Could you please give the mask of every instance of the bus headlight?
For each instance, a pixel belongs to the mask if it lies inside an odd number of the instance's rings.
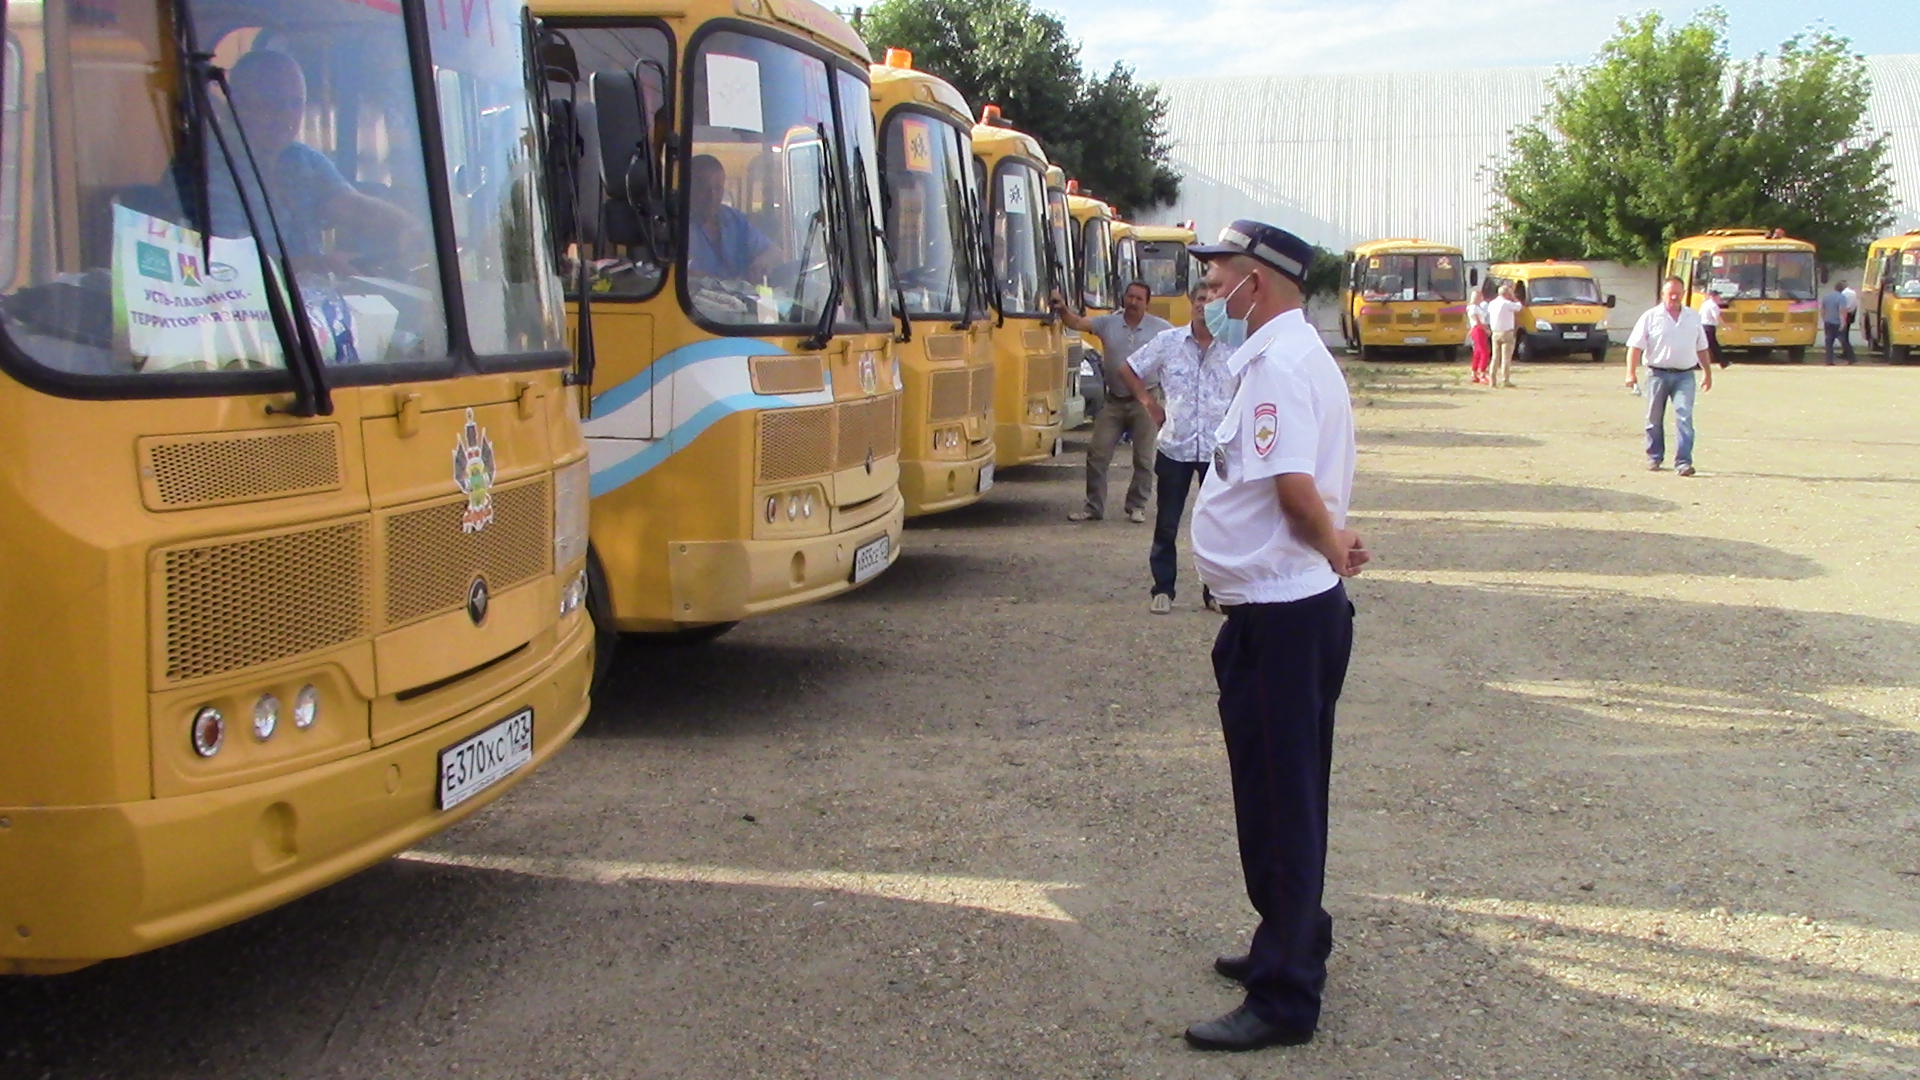
[[[195,714],[191,728],[191,738],[193,749],[201,758],[210,758],[219,752],[224,743],[225,729],[224,717],[218,709],[212,706],[204,706]]]
[[[768,524],[772,524],[777,520],[780,504],[779,496],[775,495],[767,498],[765,506],[765,519]]]
[[[960,427],[943,427],[932,430],[932,450],[935,455],[946,456],[954,455],[960,452],[965,443],[963,431]]]
[[[554,570],[560,571],[585,557],[589,539],[590,467],[588,461],[582,460],[558,470],[555,475]]]
[[[799,494],[793,493],[788,495],[786,510],[786,516],[788,521],[793,521],[797,519],[799,514],[801,500]]]
[[[1044,398],[1033,398],[1029,400],[1027,412],[1030,420],[1036,423],[1045,423],[1049,416],[1048,404]]]
[[[253,709],[253,734],[257,741],[265,742],[276,732],[279,720],[281,703],[275,695],[270,693],[260,696]]]
[[[575,575],[562,589],[558,614],[563,618],[579,608],[584,602],[588,589],[588,581],[586,573],[583,569]]]
[[[301,688],[295,696],[292,715],[294,725],[297,730],[308,730],[317,722],[319,703],[319,692],[313,684],[307,684]]]
[[[1545,319],[1536,319],[1535,327],[1537,331],[1548,332],[1554,330],[1554,324]]]
[[[1610,329],[1608,318],[1603,315],[1595,324],[1594,329],[1599,330],[1606,330]]]

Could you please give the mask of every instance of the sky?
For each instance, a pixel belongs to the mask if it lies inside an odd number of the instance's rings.
[[[1083,60],[1089,73],[1103,73],[1116,61],[1125,61],[1146,79],[1207,75],[1252,75],[1550,65],[1585,61],[1613,33],[1618,18],[1656,7],[1671,20],[1686,21],[1704,3],[1619,3],[1606,0],[1180,0],[1036,0],[1036,6],[1056,11],[1083,46]],[[1845,3],[1773,0],[1726,0],[1731,51],[1737,58],[1775,49],[1782,41],[1817,21],[1851,39],[1861,54],[1920,53],[1920,0],[1849,0]]]

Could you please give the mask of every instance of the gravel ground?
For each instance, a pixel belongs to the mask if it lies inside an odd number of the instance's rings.
[[[1698,477],[1643,471],[1637,413],[1614,365],[1524,365],[1512,391],[1466,386],[1463,367],[1353,365],[1362,441],[1356,518],[1377,559],[1355,586],[1359,639],[1339,723],[1328,905],[1337,920],[1325,1025],[1312,1046],[1225,1057],[1186,1050],[1180,1030],[1238,1000],[1207,964],[1248,932],[1206,654],[1215,625],[1190,581],[1171,617],[1146,613],[1146,525],[1065,522],[1081,487],[1077,461],[1010,472],[982,505],[914,524],[899,564],[860,593],[749,625],[704,648],[627,651],[582,735],[548,769],[427,849],[242,925],[153,954],[57,978],[0,982],[0,1076],[33,1078],[364,1077],[1229,1078],[1920,1077],[1920,802],[1909,777],[1920,752],[1920,486],[1912,408],[1920,370],[1739,365],[1702,402]]]

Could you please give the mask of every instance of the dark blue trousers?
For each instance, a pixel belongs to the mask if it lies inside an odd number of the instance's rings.
[[[1291,603],[1230,606],[1212,654],[1220,694],[1219,707],[1231,774],[1240,851],[1248,898],[1261,919],[1252,939],[1246,1005],[1266,1022],[1296,1031],[1313,1031],[1317,1025],[1332,940],[1332,919],[1322,906],[1328,826],[1328,796],[1336,703],[1343,686],[1353,641],[1353,609],[1341,584],[1318,595]]]
[[[1157,481],[1157,513],[1149,556],[1153,595],[1163,594],[1174,598],[1177,573],[1177,536],[1191,487],[1197,482],[1204,483],[1209,467],[1209,462],[1190,463],[1173,459],[1162,453],[1157,453],[1154,470]]]

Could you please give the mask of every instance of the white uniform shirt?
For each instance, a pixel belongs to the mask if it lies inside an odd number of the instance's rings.
[[[1699,313],[1702,324],[1707,327],[1718,327],[1722,325],[1722,309],[1714,293],[1708,292],[1699,309]]]
[[[1682,305],[1678,318],[1669,314],[1664,303],[1648,310],[1639,317],[1628,338],[1627,347],[1643,349],[1643,361],[1648,367],[1666,370],[1690,370],[1699,366],[1699,353],[1708,349],[1708,342],[1699,313]]]
[[[1488,321],[1488,311],[1485,302],[1476,298],[1470,301],[1467,306],[1467,312],[1469,328],[1478,325],[1485,325]]]
[[[1147,386],[1159,385],[1165,397],[1165,424],[1160,428],[1156,441],[1158,451],[1173,461],[1199,463],[1210,460],[1214,448],[1213,437],[1234,394],[1234,380],[1227,363],[1233,352],[1217,339],[1211,339],[1203,351],[1189,324],[1162,332],[1127,358],[1126,364]]]
[[[1857,291],[1851,287],[1847,287],[1842,290],[1845,301],[1845,312],[1850,313],[1857,313],[1859,306],[1859,299]]]
[[[1517,330],[1517,318],[1524,306],[1516,300],[1509,300],[1504,297],[1497,296],[1487,304],[1491,332],[1497,334]]]
[[[1216,436],[1217,451],[1192,515],[1193,548],[1200,578],[1223,604],[1284,603],[1315,596],[1338,584],[1339,576],[1319,551],[1295,539],[1281,509],[1274,477],[1289,473],[1312,475],[1336,528],[1344,528],[1356,462],[1354,427],[1348,388],[1342,372],[1302,312],[1295,310],[1268,321],[1235,352],[1227,364],[1240,383]]]

